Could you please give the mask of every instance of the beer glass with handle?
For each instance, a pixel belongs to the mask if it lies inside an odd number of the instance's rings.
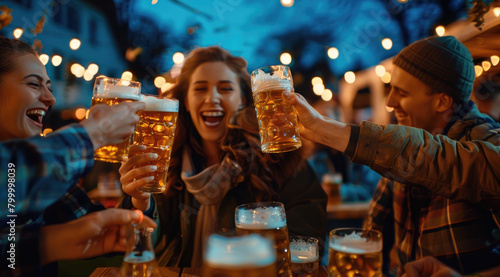
[[[329,235],[329,256],[328,269],[330,276],[349,277],[347,276],[382,277],[382,248],[383,246],[382,235],[379,231],[356,228],[339,228],[331,231]]]
[[[202,273],[202,277],[261,277],[265,276],[273,277],[277,277],[276,264],[275,266],[276,256],[273,244],[272,238],[266,238],[256,234],[242,236],[228,237],[217,235],[211,235],[207,240],[204,255]]]
[[[262,152],[267,153],[278,153],[290,151],[300,148],[302,145],[299,135],[298,116],[295,108],[284,100],[283,93],[294,93],[293,80],[290,70],[287,66],[281,65],[276,65],[259,68],[251,73],[251,83],[255,107],[258,119]]]
[[[152,162],[151,165],[156,165],[157,169],[154,174],[154,180],[150,183],[139,188],[141,191],[153,193],[160,193],[166,190],[166,181],[169,164],[176,126],[179,104],[177,99],[169,98],[163,98],[151,95],[144,97],[142,101],[145,103],[145,109],[138,112],[140,119],[136,126],[133,136],[132,145],[142,145],[146,146],[145,152],[156,153],[159,158]]]
[[[141,97],[141,84],[138,82],[125,80],[123,79],[111,78],[104,76],[100,76],[96,78],[93,90],[93,94],[91,106],[98,104],[105,104],[111,106],[116,105],[122,102],[126,102],[139,101]],[[128,136],[123,142],[116,144],[103,146],[96,150],[94,154],[95,160],[114,163],[121,163],[123,159],[127,157],[130,138]],[[104,124],[101,128],[107,128]],[[108,124],[113,124],[113,122],[108,122]]]
[[[256,233],[265,236],[271,236],[274,240],[276,252],[276,261],[278,273],[278,276],[292,276],[291,267],[288,228],[287,228],[285,208],[283,204],[279,202],[263,202],[259,203],[251,203],[238,206],[235,211],[235,218],[236,234],[241,235]]]
[[[318,239],[312,237],[302,236],[290,236],[290,252],[291,258],[292,272],[294,277],[317,277],[319,273],[319,252]]]

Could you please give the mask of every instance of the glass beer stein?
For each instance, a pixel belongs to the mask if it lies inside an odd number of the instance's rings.
[[[283,96],[283,92],[294,93],[293,81],[290,69],[286,66],[277,65],[259,68],[251,73],[251,83],[255,107],[258,119],[261,142],[261,148],[263,153],[278,153],[290,151],[300,148],[302,144],[299,134],[298,116],[294,107],[286,102]]]
[[[145,153],[156,153],[159,158],[149,163],[158,167],[154,174],[154,180],[146,185],[139,188],[141,191],[153,193],[160,193],[166,190],[166,181],[176,126],[179,103],[177,99],[167,98],[162,98],[154,96],[145,96],[142,100],[145,104],[145,109],[138,112],[140,119],[136,126],[132,140],[132,145],[141,145],[146,146]]]
[[[279,202],[264,202],[260,203],[253,203],[241,205],[236,208],[235,215],[236,234],[241,235],[256,233],[265,236],[269,236],[273,238],[275,243],[274,247],[276,251],[276,263],[278,272],[278,276],[292,276],[290,255],[289,236],[286,220],[285,208],[283,204]]]
[[[290,236],[290,251],[292,267],[292,272],[294,277],[317,277],[319,273],[319,252],[318,239],[312,237],[302,236]]]
[[[91,106],[98,104],[105,104],[111,106],[116,105],[122,102],[126,102],[139,101],[141,97],[140,93],[141,91],[141,85],[139,82],[123,80],[124,79],[111,78],[104,76],[100,76],[96,78],[93,90],[93,94]],[[95,160],[114,163],[121,163],[123,159],[127,157],[130,138],[128,136],[123,142],[116,144],[103,146],[96,150],[94,154]],[[113,124],[113,122],[108,122],[108,124]],[[107,128],[103,124],[102,128]]]
[[[251,235],[228,237],[217,235],[211,235],[208,239],[205,247],[202,272],[202,277],[261,277],[265,276],[273,277],[277,277],[277,273],[275,264],[276,258],[275,252],[273,245],[272,239],[263,237],[256,234]]]
[[[328,269],[330,276],[348,277],[349,276],[372,277],[382,277],[382,248],[383,246],[382,235],[379,231],[356,228],[339,228],[331,231],[329,237],[329,254]]]

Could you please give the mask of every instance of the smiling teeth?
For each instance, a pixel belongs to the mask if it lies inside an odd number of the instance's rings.
[[[29,112],[28,110],[26,114],[29,115],[36,115],[45,116],[46,112],[43,110],[30,110]]]
[[[220,111],[209,111],[207,112],[202,112],[201,114],[202,116],[211,117],[220,117],[224,116],[224,113]]]

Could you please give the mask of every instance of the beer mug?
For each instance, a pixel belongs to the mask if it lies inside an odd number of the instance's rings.
[[[218,235],[212,235],[208,237],[204,253],[202,272],[202,277],[261,277],[266,276],[277,277],[277,273],[275,265],[276,257],[275,251],[273,247],[273,243],[271,238],[265,238],[256,234],[232,237],[226,237]]]
[[[160,277],[161,275],[155,257],[154,249],[152,243],[152,237],[153,228],[148,228],[138,225],[129,224],[127,228],[126,250],[122,264],[120,268],[118,276],[121,277],[150,276]]]
[[[116,105],[122,102],[140,101],[141,84],[139,82],[123,80],[124,79],[111,78],[104,76],[100,76],[96,78],[93,90],[93,94],[91,106],[98,104],[105,104],[111,106]],[[114,163],[121,163],[123,159],[127,157],[130,137],[128,137],[122,142],[117,144],[104,146],[97,149],[94,154],[95,160]],[[108,123],[113,125],[113,122]],[[105,125],[100,127],[105,128]]]
[[[327,173],[323,175],[321,185],[328,197],[328,202],[331,204],[337,205],[342,203],[341,194],[341,187],[343,182],[343,178],[341,173]]]
[[[145,109],[138,112],[140,119],[136,126],[133,136],[132,145],[141,145],[146,146],[146,150],[143,152],[156,153],[159,158],[149,163],[152,165],[156,165],[158,169],[154,173],[154,180],[146,185],[139,188],[141,191],[153,193],[160,193],[166,190],[166,181],[176,126],[176,122],[178,115],[179,104],[177,99],[169,98],[162,98],[155,96],[145,96],[142,101],[145,103]]]
[[[290,236],[290,248],[291,262],[292,272],[294,277],[317,277],[319,273],[319,252],[318,239],[312,237],[302,236]]]
[[[340,228],[331,231],[329,237],[329,254],[328,269],[330,276],[353,276],[378,277],[382,277],[382,248],[383,246],[382,235],[379,231],[356,228]]]
[[[294,93],[293,81],[290,69],[286,66],[277,65],[259,68],[251,73],[251,83],[255,107],[258,119],[262,152],[267,153],[278,153],[290,151],[300,148],[302,144],[299,136],[298,117],[297,113],[294,107],[285,101],[283,96],[283,92]]]
[[[288,229],[287,227],[285,210],[283,204],[278,202],[263,202],[261,203],[251,203],[238,206],[235,211],[235,220],[236,234],[241,235],[256,233],[265,236],[270,236],[274,239],[276,254],[276,263],[279,276],[292,276],[291,267]]]

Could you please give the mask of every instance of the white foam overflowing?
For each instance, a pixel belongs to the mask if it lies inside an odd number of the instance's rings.
[[[273,244],[269,239],[262,237],[256,234],[251,234],[251,235],[235,237],[225,237],[217,235],[213,235],[208,238],[207,247],[204,258],[206,263],[211,265],[231,267],[252,266],[266,266],[274,263],[276,256]]]
[[[329,243],[331,248],[334,250],[352,254],[361,254],[374,253],[382,251],[382,240],[374,241],[364,238],[353,232],[352,234],[342,237],[337,237]]]
[[[261,230],[266,229],[272,229],[281,228],[286,226],[286,217],[283,211],[280,207],[259,207],[251,210],[247,210],[243,209],[238,210],[237,218],[236,227],[243,229],[250,229],[254,230],[259,229]]]
[[[151,111],[172,112],[178,112],[179,106],[179,105],[178,101],[174,99],[167,99],[169,98],[160,99],[155,97],[147,96],[142,99],[142,101],[146,104],[145,111]]]
[[[140,91],[141,91],[140,87],[134,87],[118,85],[101,83],[96,87],[96,92],[99,97],[106,98],[118,98],[129,99],[140,100]]]
[[[272,75],[263,71],[259,69],[252,79],[252,88],[254,92],[258,91],[265,88],[278,87],[291,87],[292,83],[290,79],[285,79],[284,71],[275,71]]]

